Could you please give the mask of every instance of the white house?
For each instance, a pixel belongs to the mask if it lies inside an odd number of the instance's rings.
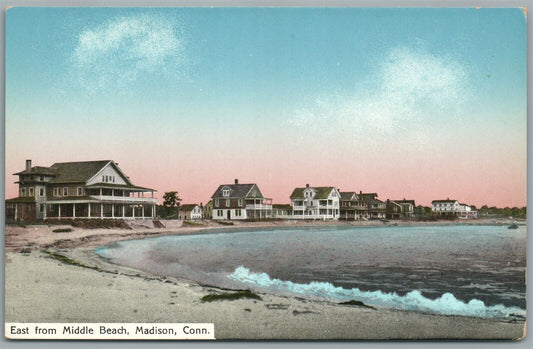
[[[477,211],[473,210],[472,207],[466,204],[461,203],[459,204],[459,208],[458,217],[461,218],[466,219],[477,218]]]
[[[341,196],[338,190],[333,187],[310,187],[308,183],[305,188],[295,188],[290,197],[293,211],[292,219],[308,219],[339,220],[340,200]]]
[[[184,204],[179,206],[179,213],[178,218],[182,220],[198,220],[202,219],[203,215],[203,212],[202,207],[196,204]]]
[[[449,198],[445,200],[436,200],[432,201],[432,212],[439,215],[454,215],[458,213],[460,209],[460,203],[456,200],[450,200]]]

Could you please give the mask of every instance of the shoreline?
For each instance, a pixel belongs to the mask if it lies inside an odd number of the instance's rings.
[[[520,339],[525,336],[526,323],[518,320],[491,319],[422,313],[384,308],[373,309],[362,306],[349,306],[331,302],[260,293],[261,300],[243,299],[228,301],[202,302],[201,298],[206,295],[227,293],[231,291],[172,277],[152,275],[141,271],[111,263],[95,253],[93,248],[115,241],[178,234],[194,234],[213,233],[215,229],[221,229],[307,226],[304,221],[297,225],[243,224],[232,226],[187,227],[122,230],[118,229],[99,229],[91,230],[74,228],[72,233],[51,233],[59,226],[19,227],[6,227],[5,282],[5,322],[202,322],[215,323],[216,339],[308,340],[313,339],[345,340],[392,339]],[[44,251],[49,250],[74,260],[77,265],[54,258]],[[30,230],[24,238],[13,239],[21,230]],[[25,243],[34,235],[42,236],[30,244]],[[333,225],[320,222],[312,226]],[[381,221],[371,226],[385,226]],[[433,221],[418,225],[435,225]],[[443,224],[463,223],[447,221]]]

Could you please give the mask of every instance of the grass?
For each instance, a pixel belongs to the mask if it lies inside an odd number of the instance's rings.
[[[216,222],[222,225],[234,225],[233,222],[229,222],[217,220]]]
[[[197,226],[206,226],[205,224],[196,222],[188,221],[184,221],[183,223],[184,225]]]
[[[74,231],[70,228],[61,228],[57,229],[54,229],[53,232],[56,233],[61,233],[70,232]]]
[[[224,300],[228,300],[249,299],[253,299],[262,300],[262,298],[256,294],[252,292],[247,290],[248,291],[241,291],[233,293],[219,294],[210,294],[203,297],[201,299],[202,302],[210,302]]]
[[[78,261],[77,261],[65,256],[49,250],[45,250],[44,252],[51,258],[55,259],[64,263],[67,264],[76,266],[90,269],[102,272],[106,272],[106,271],[100,268],[87,265]]]
[[[374,309],[377,309],[373,307],[365,304],[363,302],[354,300],[349,300],[351,301],[342,302],[338,304],[345,305],[359,306],[368,308],[376,310]]]

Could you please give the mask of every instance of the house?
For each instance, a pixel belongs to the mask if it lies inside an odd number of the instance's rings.
[[[273,218],[282,219],[288,219],[292,218],[292,206],[289,204],[275,204],[273,205],[272,216]]]
[[[458,217],[464,219],[468,219],[477,218],[477,211],[470,206],[466,204],[462,203],[459,203],[459,208]]]
[[[402,216],[402,212],[403,210],[401,205],[395,201],[387,200],[386,205],[386,218],[389,219],[400,219]]]
[[[458,201],[452,199],[451,201],[448,197],[446,200],[433,200],[432,203],[432,213],[437,215],[440,216],[454,216],[458,214],[460,209],[460,205]]]
[[[113,160],[54,163],[51,167],[32,166],[31,160],[26,160],[26,166],[24,170],[13,175],[18,175],[19,196],[15,198],[6,200],[6,220],[11,221],[24,221],[66,218],[123,219],[154,218],[157,200],[153,196],[155,190],[134,185]],[[143,197],[147,193],[151,194],[149,198]]]
[[[202,212],[203,218],[206,219],[212,219],[213,203],[212,199],[211,201],[210,199],[207,204],[203,207]]]
[[[415,218],[415,210],[416,206],[414,200],[406,200],[405,198],[401,200],[389,200],[387,201],[387,205],[389,201],[396,204],[400,205],[401,208],[399,217],[396,218],[400,219],[411,219]],[[391,219],[395,219],[395,218],[389,217],[389,213],[393,214],[389,210],[389,206],[387,206],[387,214],[387,218]],[[392,209],[394,206],[392,203],[390,208]]]
[[[366,209],[365,214],[371,219],[386,219],[386,203],[376,198],[378,197],[377,193],[364,193],[360,192],[358,196],[361,201],[366,205]]]
[[[212,219],[217,220],[227,219],[232,220],[259,219],[272,218],[272,199],[265,198],[256,184],[240,184],[236,178],[234,184],[228,184],[220,185],[211,198],[213,202],[213,210]]]
[[[196,204],[183,204],[179,206],[178,211],[178,219],[183,220],[198,220],[202,219],[203,216],[202,207]]]
[[[327,219],[338,220],[340,215],[339,206],[341,197],[339,191],[333,187],[310,187],[308,183],[305,188],[295,188],[290,196],[293,213],[292,218],[297,219]]]
[[[365,203],[359,199],[359,197],[356,192],[340,192],[341,197],[340,200],[340,214],[339,218],[343,220],[353,220],[368,219],[368,216],[364,215],[367,210],[367,207]]]

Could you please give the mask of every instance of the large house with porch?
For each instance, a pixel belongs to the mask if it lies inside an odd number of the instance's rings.
[[[436,200],[432,201],[432,214],[440,216],[455,216],[466,219],[473,218],[477,218],[477,211],[470,206],[464,203],[460,203],[456,200],[447,198],[446,200]]]
[[[340,200],[340,219],[345,220],[355,220],[368,219],[369,217],[367,213],[368,212],[368,208],[367,204],[361,200],[356,192],[340,192],[341,197]]]
[[[212,219],[217,220],[232,220],[261,219],[272,218],[272,198],[265,198],[256,184],[240,184],[236,178],[234,184],[226,184],[220,185],[212,196]]]
[[[292,219],[311,219],[334,220],[338,220],[340,215],[340,210],[339,205],[341,196],[338,190],[333,187],[310,187],[308,183],[305,188],[295,188],[290,196],[292,209]]]
[[[78,218],[91,219],[139,219],[155,217],[157,200],[153,197],[155,190],[134,185],[118,166],[118,164],[111,160],[54,163],[51,167],[32,166],[31,160],[26,160],[26,166],[24,170],[13,175],[18,175],[19,196],[15,198],[6,200],[6,221],[30,221],[48,219],[74,219]]]

